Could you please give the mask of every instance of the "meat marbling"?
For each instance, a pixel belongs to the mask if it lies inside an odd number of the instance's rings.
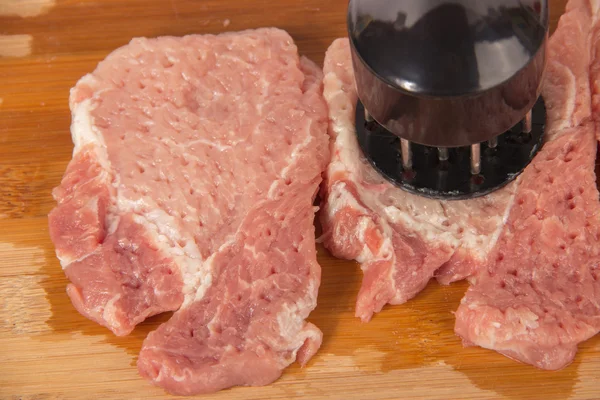
[[[383,180],[363,158],[355,137],[354,118],[356,95],[347,39],[336,39],[327,52],[324,69],[325,96],[330,112],[330,134],[335,142],[322,191],[325,199],[320,217],[324,228],[324,245],[337,257],[358,260],[364,273],[362,286],[357,299],[356,314],[366,322],[387,303],[400,304],[415,296],[434,275],[442,284],[468,277],[472,284],[457,312],[456,331],[466,343],[494,349],[513,358],[547,369],[561,368],[572,360],[578,343],[596,334],[600,328],[600,285],[596,281],[600,252],[599,207],[593,166],[596,152],[595,127],[591,119],[591,98],[597,101],[600,52],[595,44],[598,39],[598,1],[571,0],[549,44],[548,61],[543,93],[547,108],[547,142],[532,163],[516,181],[484,198],[464,201],[439,201],[418,197],[404,192]]]
[[[320,278],[314,239],[314,200],[329,154],[326,105],[322,97],[322,73],[313,63],[299,57],[291,36],[280,30],[268,28],[220,35],[192,35],[181,38],[136,39],[109,55],[93,73],[82,78],[71,92],[73,155],[61,184],[53,193],[58,204],[49,217],[51,235],[58,256],[69,280],[68,293],[79,312],[123,336],[148,316],[170,310],[178,310],[171,319],[146,338],[138,361],[139,373],[175,394],[207,393],[235,385],[261,385],[273,382],[294,359],[303,364],[319,349],[322,335],[318,328],[304,320],[315,307]]]

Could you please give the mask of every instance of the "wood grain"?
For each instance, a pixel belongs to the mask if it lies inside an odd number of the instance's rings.
[[[118,338],[76,313],[65,292],[66,281],[49,240],[46,215],[53,205],[51,190],[57,185],[71,156],[72,146],[69,132],[70,116],[67,103],[69,88],[112,50],[126,43],[133,37],[217,32],[273,25],[290,31],[302,52],[321,64],[325,50],[334,38],[344,35],[346,0],[203,0],[98,0],[0,0],[0,54],[13,53],[14,57],[0,57],[0,399],[147,399],[170,398],[161,390],[151,386],[137,375],[135,361],[145,335],[170,316],[158,316],[140,325],[129,337]],[[333,259],[319,246],[319,261],[324,269],[318,307],[309,319],[324,331],[324,345],[306,368],[290,367],[278,382],[262,388],[236,388],[203,398],[220,399],[288,399],[292,398],[383,399],[407,398],[430,399],[600,399],[600,341],[597,337],[583,344],[574,363],[560,372],[542,372],[481,348],[464,348],[453,332],[453,314],[466,288],[465,282],[443,288],[432,282],[417,298],[402,306],[388,307],[366,325],[353,317],[354,303],[362,274],[355,263]],[[564,6],[563,0],[551,1],[553,27]],[[27,37],[32,39],[16,50],[5,45]]]

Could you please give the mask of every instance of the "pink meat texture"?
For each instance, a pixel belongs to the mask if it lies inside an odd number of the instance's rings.
[[[355,138],[354,116],[356,95],[347,39],[337,39],[327,51],[324,69],[324,95],[329,106],[330,120],[329,132],[333,139],[332,160],[327,170],[323,193],[325,199],[320,217],[324,228],[324,245],[337,257],[358,260],[365,275],[356,304],[356,315],[366,322],[386,304],[400,304],[415,296],[433,276],[444,284],[467,277],[472,284],[456,313],[456,331],[467,345],[478,345],[543,369],[559,369],[572,361],[579,343],[600,331],[600,285],[596,280],[600,254],[600,208],[595,181],[596,130],[592,117],[592,102],[598,108],[596,77],[600,71],[600,47],[595,44],[600,37],[597,24],[598,4],[586,0],[571,0],[550,43],[543,94],[547,108],[547,141],[542,150],[516,181],[486,197],[463,201],[438,201],[411,195],[384,181],[364,159]]]
[[[304,365],[321,346],[322,331],[304,320],[315,307],[321,272],[316,257],[313,202],[329,157],[326,104],[322,96],[322,72],[310,61],[300,58],[290,35],[274,27],[219,35],[194,35],[178,38],[137,39],[110,54],[93,73],[82,78],[71,92],[73,158],[59,187],[53,191],[58,206],[50,213],[50,231],[59,259],[70,282],[67,291],[78,312],[123,336],[148,316],[170,310],[179,310],[145,340],[137,363],[141,375],[176,395],[211,392],[237,385],[265,385],[275,380],[295,359]]]

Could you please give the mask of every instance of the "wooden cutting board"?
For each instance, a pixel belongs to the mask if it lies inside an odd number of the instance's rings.
[[[345,13],[347,0],[78,0],[0,0],[0,399],[153,399],[170,397],[138,376],[135,364],[144,337],[169,317],[160,315],[140,325],[130,336],[119,338],[76,313],[65,292],[66,282],[49,239],[46,215],[53,206],[50,190],[58,184],[71,155],[70,116],[67,102],[69,89],[112,50],[127,43],[132,37],[218,32],[264,26],[277,26],[290,32],[302,52],[321,64],[326,49],[334,38],[345,35]],[[308,318],[324,331],[323,347],[304,370],[293,364],[274,385],[257,388],[236,388],[203,398],[218,399],[289,399],[293,398],[374,399],[414,398],[423,399],[600,399],[600,339],[595,338],[583,344],[573,364],[559,372],[543,372],[480,348],[464,348],[453,332],[453,314],[467,286],[464,282],[443,288],[432,282],[417,298],[402,306],[387,307],[367,325],[353,317],[354,305],[362,274],[355,263],[334,259],[319,246],[319,260],[323,269],[318,308]],[[552,28],[564,7],[564,0],[551,1]]]

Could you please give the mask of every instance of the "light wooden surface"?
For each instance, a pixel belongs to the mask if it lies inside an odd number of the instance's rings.
[[[0,0],[0,399],[151,399],[168,397],[162,390],[151,386],[137,375],[135,363],[143,338],[169,316],[160,316],[143,323],[128,337],[118,338],[76,313],[65,292],[66,281],[49,240],[46,215],[53,205],[50,190],[57,185],[73,150],[69,133],[70,116],[67,103],[69,88],[109,52],[136,36],[178,35],[242,29],[263,26],[278,26],[291,32],[302,52],[320,63],[326,49],[334,38],[345,35],[345,0],[107,0],[99,1],[51,0]],[[333,259],[319,246],[319,258],[323,272],[318,308],[309,318],[324,331],[324,344],[307,368],[290,367],[278,382],[263,388],[237,388],[204,398],[227,399],[283,399],[296,398],[379,399],[408,398],[431,399],[600,399],[600,339],[595,338],[583,344],[574,363],[560,372],[542,372],[481,348],[464,348],[453,332],[453,314],[467,285],[462,283],[443,288],[432,282],[417,298],[402,306],[388,307],[367,325],[353,317],[354,303],[361,277],[357,264]],[[565,5],[562,1],[551,1],[553,25]]]

